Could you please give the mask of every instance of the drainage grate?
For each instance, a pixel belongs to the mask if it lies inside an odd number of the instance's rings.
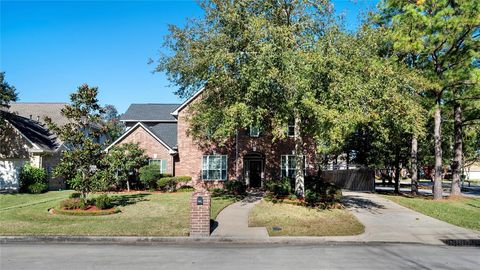
[[[471,246],[480,247],[480,239],[442,239],[441,241],[447,245],[450,246]]]
[[[280,231],[283,229],[281,227],[275,226],[271,228],[273,229],[271,230],[276,231]]]

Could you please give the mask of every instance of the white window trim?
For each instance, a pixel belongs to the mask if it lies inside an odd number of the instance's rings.
[[[151,162],[154,161],[160,161],[159,163],[160,173],[162,174],[166,174],[167,172],[167,160],[163,159],[159,159],[155,158],[153,159],[149,159],[149,164],[155,164]],[[162,163],[162,161],[165,161],[165,168],[163,168]]]
[[[284,157],[286,157],[286,163],[287,165],[286,170],[286,174],[288,178],[289,172],[289,168],[288,166],[289,162],[288,157],[296,157],[296,155],[281,155],[280,166],[280,176],[282,177],[283,168],[282,159]],[[307,166],[306,157],[305,155],[300,155],[303,156],[304,162],[304,177],[306,174],[306,170]]]
[[[202,180],[207,181],[226,181],[228,178],[228,156],[226,155],[203,155],[202,158],[201,176]],[[213,157],[211,156],[220,157],[225,157],[225,179],[214,179],[206,178],[208,179],[203,178],[204,173],[202,172],[206,171],[204,169],[204,165],[203,161],[206,156],[207,158],[207,164],[211,163],[210,162],[210,157]],[[222,176],[222,172],[223,170],[221,165],[220,172],[220,177]],[[208,167],[207,170],[208,171],[209,171]]]

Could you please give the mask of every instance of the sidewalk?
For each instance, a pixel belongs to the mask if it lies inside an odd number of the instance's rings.
[[[250,210],[262,199],[262,194],[251,194],[243,200],[227,207],[218,214],[211,237],[220,238],[235,238],[263,240],[267,240],[269,237],[268,233],[265,227],[248,227],[248,218]]]

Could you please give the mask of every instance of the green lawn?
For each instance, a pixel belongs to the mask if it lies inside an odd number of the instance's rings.
[[[250,213],[249,220],[249,226],[254,227],[266,227],[270,236],[331,236],[354,235],[360,234],[364,232],[364,227],[352,214],[345,210],[341,209],[323,210],[310,208],[288,204],[262,201],[254,207]],[[274,231],[272,227],[281,227],[280,231]]]
[[[384,195],[384,197],[404,206],[424,214],[461,227],[472,229],[480,231],[480,198],[469,198],[465,197],[461,198],[448,199],[437,201],[432,200],[431,198],[419,197],[412,198],[403,196]]]
[[[47,209],[58,206],[61,200],[68,197],[71,191],[54,191],[38,195],[28,194],[0,194],[0,235],[97,235],[112,236],[116,235],[167,236],[187,236],[189,227],[189,208],[188,203],[191,193],[186,192],[159,194],[161,193],[147,193],[111,194],[118,197],[123,206],[119,206],[121,213],[105,216],[77,216],[55,215],[48,213]],[[232,203],[235,199],[225,198],[214,198],[212,202],[212,218],[215,218],[224,207]]]

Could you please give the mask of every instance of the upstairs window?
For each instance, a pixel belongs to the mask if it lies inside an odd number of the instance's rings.
[[[251,128],[250,126],[249,133],[250,137],[259,137],[260,132],[260,128],[257,126],[252,126]]]
[[[202,162],[202,180],[227,180],[227,155],[204,155]]]
[[[287,136],[293,137],[295,133],[295,125],[293,123],[289,123],[287,131]]]
[[[167,162],[166,160],[158,159],[150,159],[149,162],[150,165],[154,164],[159,166],[159,170],[161,174],[165,174],[167,170]]]

